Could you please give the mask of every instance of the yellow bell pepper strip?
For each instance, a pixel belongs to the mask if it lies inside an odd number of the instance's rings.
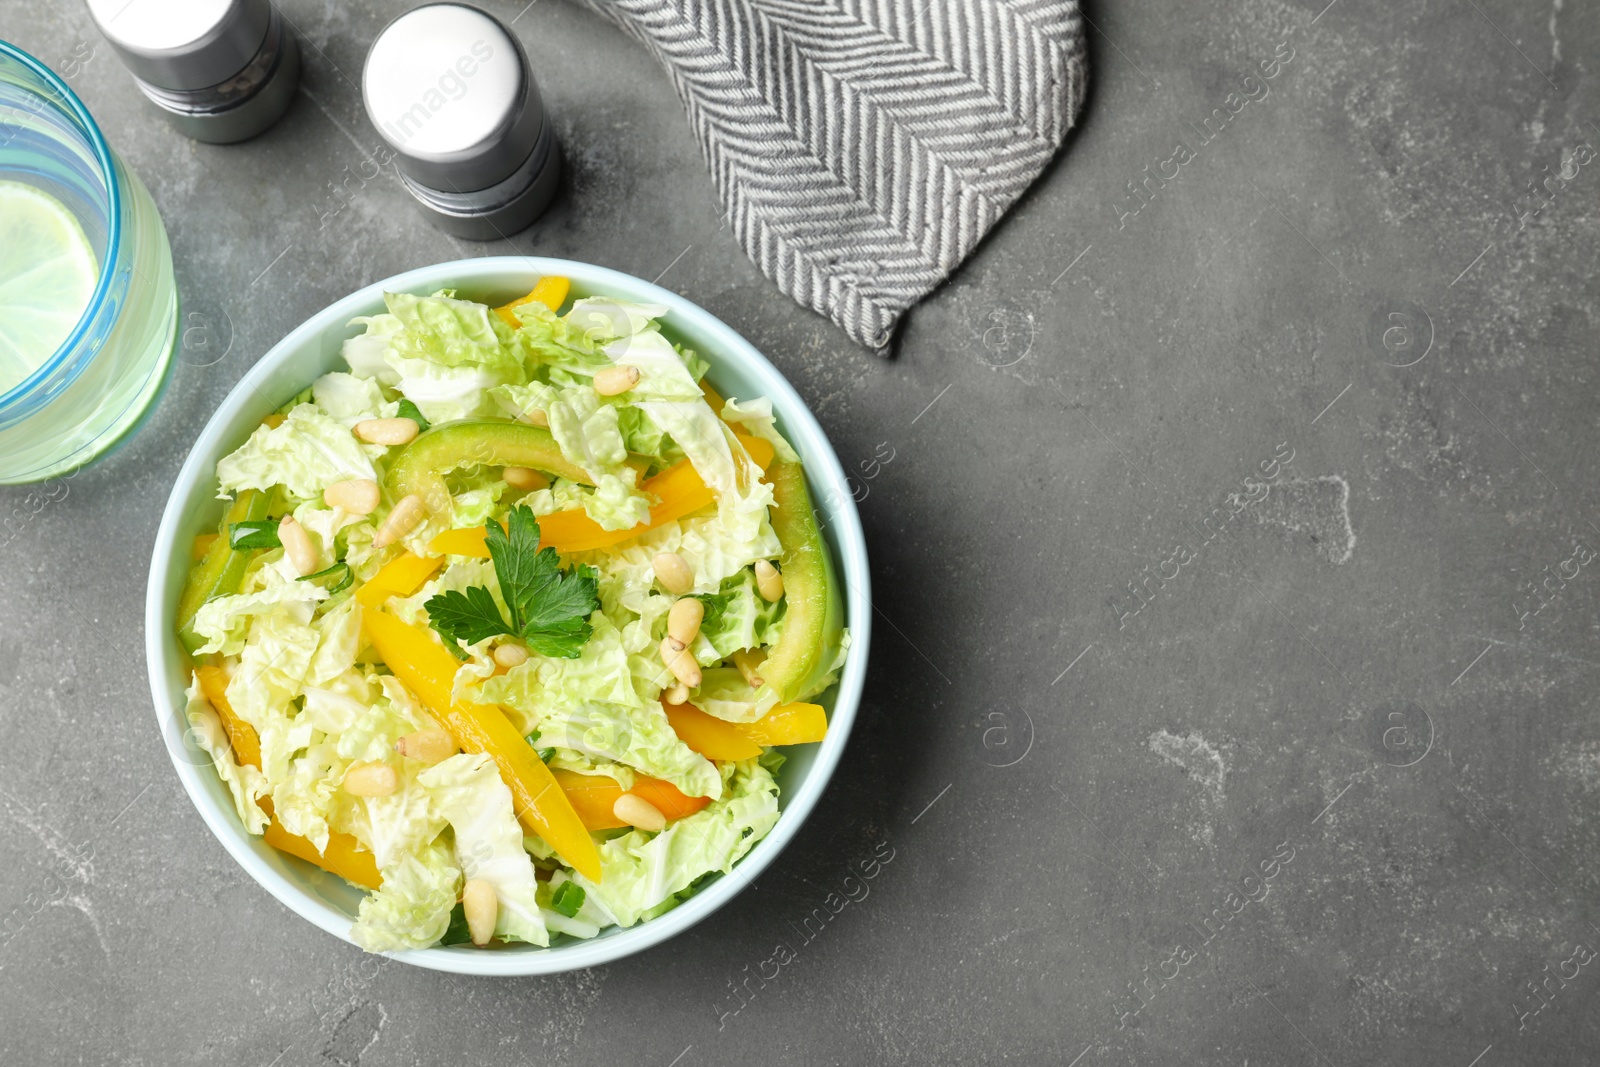
[[[586,470],[564,459],[550,430],[507,419],[469,418],[434,425],[414,439],[393,457],[384,485],[392,502],[413,494],[420,496],[430,515],[449,514],[452,500],[443,475],[458,468],[472,465],[521,466],[554,474],[586,485],[594,485],[594,480]]]
[[[193,622],[201,606],[212,598],[235,593],[239,590],[254,550],[234,550],[228,536],[230,523],[266,519],[272,498],[270,493],[247,488],[238,494],[228,508],[204,557],[193,569],[179,600],[177,611],[178,633],[181,643],[192,653],[205,644],[205,639],[193,630]]]
[[[770,468],[775,459],[775,449],[773,444],[767,439],[735,433],[736,437],[750,457],[764,473]]]
[[[197,668],[196,672],[202,693],[208,702],[218,715],[238,762],[259,768],[261,764],[259,740],[253,727],[236,714],[226,696],[228,675],[220,666],[205,665]]]
[[[650,530],[714,503],[714,495],[686,459],[641,483],[641,491],[656,497],[659,501],[650,507],[650,518],[646,523],[615,531],[606,530],[593,520],[580,508],[549,514],[539,519],[541,544],[556,548],[561,553],[572,553],[610,546],[635,538]]]
[[[809,703],[792,703],[773,708],[767,715],[753,723],[728,724],[755,744],[767,746],[782,746],[819,742],[824,739],[827,728],[826,712],[820,705]]]
[[[680,740],[689,748],[708,759],[726,761],[735,761],[759,757],[762,751],[761,745],[752,740],[732,724],[708,714],[690,704],[672,705],[663,703],[663,709],[670,724]]]
[[[522,475],[517,484],[511,485],[508,481],[508,485],[515,493],[527,493],[549,488],[552,483],[551,477],[543,472],[535,471],[529,468],[524,468]]]
[[[726,403],[725,399],[706,381],[702,380],[699,384],[701,390],[707,402],[711,407],[714,413],[720,418]]]
[[[219,535],[215,533],[197,535],[191,546],[191,560],[196,563],[203,559],[209,551],[213,543],[218,539]]]
[[[650,521],[619,531],[606,531],[580,508],[547,514],[539,519],[541,547],[553,547],[560,553],[573,553],[616,544],[641,535],[647,531],[712,503],[715,497],[685,460],[643,483],[640,488],[661,498],[661,502],[651,507]],[[428,545],[430,552],[489,558],[486,542],[487,527],[453,529],[436,536]]]
[[[558,552],[571,553],[606,547],[638,537],[649,530],[697,511],[713,503],[716,498],[688,461],[684,459],[640,484],[640,490],[657,498],[647,522],[627,529],[608,532],[579,508],[552,513],[539,519],[541,545],[555,548]],[[485,527],[451,529],[436,536],[428,545],[430,552],[488,558]],[[774,460],[774,448],[767,440],[738,435],[741,443],[758,466],[765,470]]]
[[[520,822],[552,847],[567,864],[597,883],[602,878],[598,851],[573,806],[544,763],[497,706],[453,700],[452,689],[458,662],[425,628],[413,626],[382,610],[363,609],[363,631],[391,671],[430,709],[465,752],[489,754],[512,793]]]
[[[586,829],[590,831],[619,828],[628,824],[614,816],[613,805],[623,792],[618,782],[609,776],[581,774],[564,770],[553,770],[553,775],[568,798]]]
[[[552,772],[587,828],[591,831],[620,828],[629,825],[614,814],[614,805],[624,792],[616,780],[606,775],[586,775],[564,770],[557,770]],[[629,793],[644,799],[661,811],[668,820],[680,819],[701,810],[711,802],[709,797],[689,798],[669,782],[639,775]]]
[[[701,810],[711,803],[710,797],[688,797],[669,782],[653,778],[637,777],[633,787],[629,792],[646,800],[663,813],[669,821],[683,818]]]
[[[779,457],[767,470],[767,479],[773,487],[775,506],[770,519],[782,549],[780,559],[786,608],[783,631],[761,666],[761,675],[765,682],[758,693],[775,696],[777,704],[788,704],[815,694],[830,670],[841,639],[842,609],[835,585],[829,552],[821,537],[801,463]]]
[[[486,543],[487,527],[468,527],[448,530],[434,537],[428,544],[428,551],[442,555],[459,555],[485,559],[490,558]],[[541,519],[541,546],[547,546],[548,542],[543,533]]]
[[[372,854],[361,847],[352,835],[336,832],[330,833],[327,849],[319,853],[313,843],[304,837],[288,832],[274,817],[263,833],[263,840],[278,850],[298,857],[356,884],[375,890],[381,888],[382,878]]]
[[[515,307],[536,301],[545,305],[553,312],[557,312],[565,301],[570,288],[570,280],[563,276],[546,276],[541,278],[527,295],[495,309],[500,318],[514,329],[518,328],[521,324],[515,313]]]
[[[418,557],[408,551],[387,563],[367,582],[358,589],[355,595],[359,603],[368,608],[379,608],[392,596],[411,596],[445,563],[443,557]]]
[[[274,816],[270,797],[263,797],[257,802],[272,819],[262,836],[266,843],[279,850],[298,857],[354,883],[373,889],[381,888],[382,879],[373,855],[361,847],[355,836],[340,832],[330,832],[327,850],[320,853],[309,839],[288,832]],[[238,762],[259,768],[261,763],[259,739],[253,727],[237,715],[226,696],[228,679],[225,671],[213,664],[197,668],[201,691],[218,715]]]
[[[286,420],[286,416],[280,412],[275,412],[266,416],[262,421],[262,425],[272,429],[275,429],[283,424]]]

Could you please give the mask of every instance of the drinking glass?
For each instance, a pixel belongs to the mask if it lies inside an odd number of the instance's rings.
[[[171,362],[178,320],[178,301],[168,237],[150,194],[107,143],[87,109],[65,83],[37,59],[0,40],[0,181],[21,182],[47,193],[73,212],[99,258],[98,282],[74,329],[50,357],[26,378],[0,394],[0,484],[41,481],[82,467],[134,431],[161,391]]]

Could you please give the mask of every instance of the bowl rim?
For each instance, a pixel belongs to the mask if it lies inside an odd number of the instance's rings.
[[[426,969],[483,976],[520,976],[558,973],[603,964],[644,950],[683,932],[714,912],[759,876],[795,836],[830,781],[849,736],[863,689],[871,626],[870,576],[860,519],[841,464],[813,413],[783,375],[740,334],[686,297],[610,268],[544,256],[499,256],[450,261],[415,268],[363,286],[318,311],[285,335],[232,387],[189,450],[165,506],[152,553],[145,607],[146,657],[155,714],[175,771],[202,820],[235,861],[279,902],[318,927],[351,944],[349,916],[316,897],[257,855],[234,810],[205,789],[206,776],[216,777],[210,764],[181,760],[183,709],[165,669],[165,654],[174,638],[164,593],[172,569],[189,558],[175,549],[185,509],[215,471],[202,460],[230,437],[243,412],[277,368],[327,331],[369,311],[384,291],[424,292],[452,286],[527,284],[541,275],[561,274],[598,293],[667,306],[666,322],[689,323],[718,339],[711,375],[722,362],[733,362],[759,380],[789,438],[806,459],[807,479],[816,495],[827,494],[832,547],[836,550],[851,648],[839,678],[829,730],[803,780],[783,797],[778,823],[729,872],[668,913],[598,938],[553,947],[481,952],[435,947],[381,954]]]

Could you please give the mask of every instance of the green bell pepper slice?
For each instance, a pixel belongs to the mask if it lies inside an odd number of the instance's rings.
[[[256,522],[266,519],[272,502],[272,493],[246,488],[236,496],[218,527],[218,536],[199,563],[193,568],[179,601],[177,613],[179,639],[191,654],[204,645],[205,639],[193,630],[193,624],[199,609],[208,601],[217,597],[237,593],[242,584],[249,563],[256,549],[235,549],[230,543],[230,525],[243,522]]]
[[[764,683],[757,697],[758,704],[786,704],[803,700],[820,692],[832,683],[832,668],[841,639],[843,610],[836,584],[831,558],[820,533],[801,462],[778,456],[766,472],[766,480],[773,486],[775,506],[770,520],[782,548],[780,562],[786,606],[782,633],[759,668]]]
[[[418,436],[394,457],[385,478],[385,487],[393,503],[409,495],[420,496],[430,515],[447,514],[451,508],[450,494],[443,476],[458,468],[476,465],[528,467],[591,486],[595,483],[589,472],[565,459],[550,430],[507,419],[471,418],[436,424]]]

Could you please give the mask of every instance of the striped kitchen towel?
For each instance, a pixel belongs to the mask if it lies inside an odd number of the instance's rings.
[[[737,238],[761,270],[797,301],[830,317],[859,343],[885,351],[902,314],[952,272],[1048,163],[1076,118],[1085,93],[1087,67],[1083,23],[1076,0],[587,0],[655,53],[676,84]]]

